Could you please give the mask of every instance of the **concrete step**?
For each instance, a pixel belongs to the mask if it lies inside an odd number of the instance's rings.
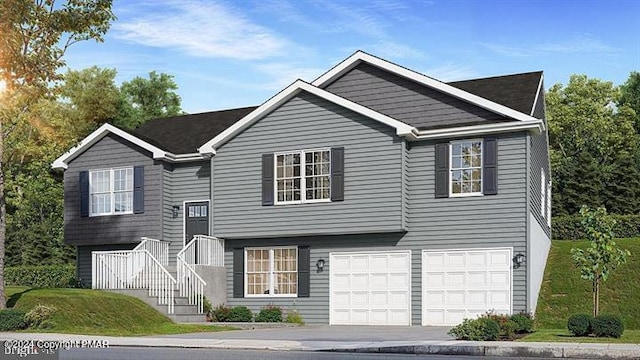
[[[198,315],[176,314],[172,314],[170,315],[166,315],[176,323],[202,323],[206,322],[206,316],[203,314]]]
[[[176,322],[202,322],[206,321],[206,316],[198,312],[198,306],[189,304],[189,298],[185,297],[180,297],[177,290],[174,291],[174,314],[168,314],[168,304],[160,304],[157,296],[148,296],[148,290],[142,289],[119,289],[117,290],[107,290],[114,292],[138,298],[170,318]]]

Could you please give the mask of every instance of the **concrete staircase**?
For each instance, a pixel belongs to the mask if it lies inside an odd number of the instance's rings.
[[[168,314],[168,308],[167,304],[160,304],[156,296],[149,296],[149,290],[145,289],[110,289],[110,291],[138,298],[154,308],[177,323],[197,323],[206,322],[206,315],[198,313],[198,306],[189,304],[189,299],[186,297],[180,297],[178,289],[174,290],[174,314]],[[176,265],[169,265],[166,268],[171,275],[175,278],[176,276]]]

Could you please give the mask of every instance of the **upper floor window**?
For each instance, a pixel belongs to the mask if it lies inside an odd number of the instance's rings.
[[[483,167],[483,153],[482,155],[483,144],[483,140],[467,140],[463,141],[450,142],[450,196],[482,195]]]
[[[544,219],[546,216],[546,204],[547,198],[546,200],[547,195],[546,190],[547,186],[546,177],[544,169],[541,169],[541,207],[540,209],[541,215]]]
[[[133,184],[134,172],[132,166],[127,168],[95,170],[89,172],[89,202],[90,216],[118,214],[129,214],[133,213]]]
[[[331,177],[331,158],[329,149],[322,150],[296,151],[297,152],[280,153],[275,155],[275,180],[276,204],[284,204],[308,202],[321,201],[330,201]]]

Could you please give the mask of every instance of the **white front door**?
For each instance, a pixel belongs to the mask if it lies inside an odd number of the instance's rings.
[[[510,314],[512,310],[512,273],[511,269],[512,248],[494,248],[492,249],[474,249],[439,251],[423,251],[422,262],[422,280],[423,288],[422,293],[423,325],[456,325],[466,318],[474,318],[491,310],[497,313]]]
[[[388,251],[386,252],[334,253],[330,254],[330,324],[335,325],[410,325],[411,319],[410,313],[411,291],[411,251]]]

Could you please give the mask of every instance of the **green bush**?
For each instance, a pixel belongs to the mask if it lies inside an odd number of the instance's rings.
[[[592,324],[594,320],[593,316],[586,314],[578,314],[576,315],[572,315],[568,320],[567,327],[570,332],[576,336],[585,336],[589,335],[592,331]]]
[[[304,325],[305,323],[303,319],[298,310],[294,309],[290,309],[287,313],[285,321],[287,323],[292,323],[297,324]]]
[[[245,306],[237,306],[232,308],[229,312],[227,321],[232,322],[251,322],[253,319],[253,314],[250,309]]]
[[[25,319],[25,312],[20,310],[12,309],[5,309],[0,311],[0,331],[11,331],[16,330],[23,329],[27,327],[27,323]]]
[[[216,322],[225,322],[229,321],[229,314],[231,310],[231,308],[227,307],[226,306],[221,304],[211,311],[210,315],[211,321]]]
[[[513,314],[510,318],[516,325],[515,334],[521,334],[532,333],[534,326],[534,322],[530,315],[526,314]]]
[[[481,317],[476,319],[466,319],[460,324],[449,330],[448,334],[459,340],[484,341],[494,341],[499,338],[500,330],[499,324],[494,320],[488,317]]]
[[[50,288],[73,287],[78,287],[78,282],[76,279],[76,269],[75,265],[44,265],[42,266],[23,266],[9,267],[5,268],[5,281],[7,285],[15,285],[39,288]]]
[[[584,239],[585,236],[581,222],[582,218],[580,215],[566,215],[564,216],[556,216],[552,218],[553,238],[559,240],[573,240]],[[616,220],[616,223],[613,229],[616,238],[628,238],[640,236],[640,215],[619,215],[613,214],[608,216]]]
[[[592,325],[592,331],[595,336],[600,337],[607,337],[620,338],[624,331],[624,324],[618,316],[610,315],[599,315],[593,320]]]
[[[257,322],[282,322],[282,311],[280,307],[274,306],[268,306],[261,309],[259,313],[256,315],[255,320]]]
[[[205,297],[203,295],[203,310],[204,314],[210,318],[211,318],[213,309],[212,306],[211,302]]]
[[[514,321],[512,321],[508,315],[500,314],[496,314],[490,311],[481,317],[492,319],[499,325],[499,338],[507,339],[511,340],[515,338],[516,330],[518,326]]]
[[[28,326],[28,327],[36,329],[44,329],[53,327],[54,325],[52,318],[54,313],[58,310],[56,307],[49,305],[38,305],[25,314],[25,320]]]

